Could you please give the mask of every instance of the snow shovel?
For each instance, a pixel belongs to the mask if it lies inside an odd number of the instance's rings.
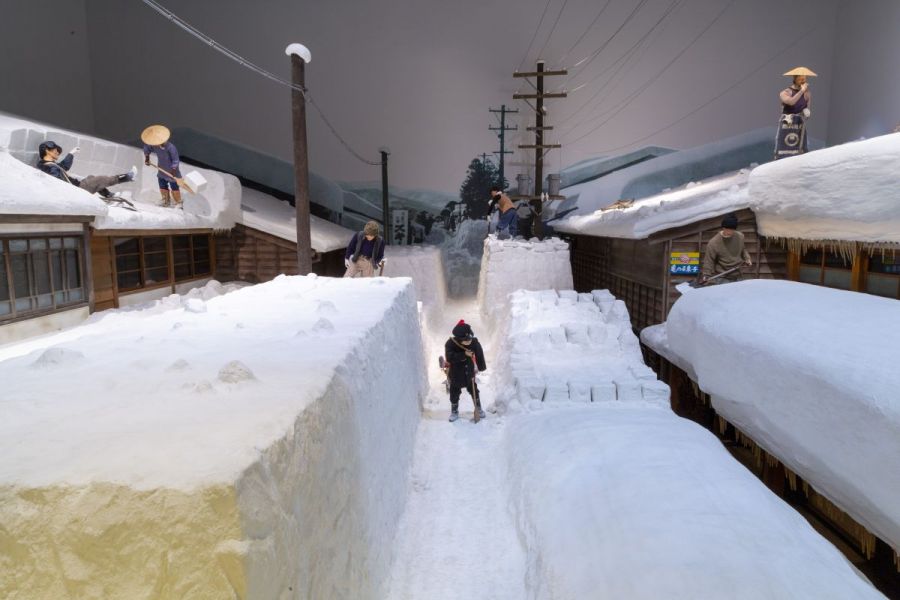
[[[473,359],[473,365],[475,368],[475,374],[473,374],[472,385],[472,389],[474,409],[474,416],[473,421],[477,424],[480,420],[480,402],[478,397],[478,393],[476,385],[477,365],[476,359],[473,352],[472,361]]]
[[[710,277],[705,280],[697,279],[689,283],[690,287],[694,288],[703,287],[707,285],[712,281],[740,270],[744,266],[743,262],[742,264],[732,268]]]
[[[383,276],[384,268],[386,260],[386,259],[383,258],[379,264],[379,277]]]
[[[445,376],[444,384],[445,390],[449,395],[450,386],[449,381],[449,364],[445,360],[443,356],[439,356],[439,366]]]
[[[174,175],[152,163],[148,164],[162,173],[175,180],[179,187],[182,187],[192,194],[196,194],[200,192],[202,187],[205,186],[206,182],[205,178],[196,171],[189,172],[185,178],[179,178],[174,176]],[[184,179],[190,178],[194,181],[196,189],[191,187]]]

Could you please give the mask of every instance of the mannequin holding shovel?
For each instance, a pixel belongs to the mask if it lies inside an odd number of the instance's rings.
[[[141,137],[144,144],[143,149],[145,160],[145,165],[155,167],[158,172],[158,181],[163,207],[173,206],[183,208],[179,183],[183,183],[180,171],[180,159],[177,149],[174,144],[169,141],[170,135],[169,129],[162,125],[151,125],[142,132]],[[150,163],[150,152],[156,154],[157,160],[156,166]]]

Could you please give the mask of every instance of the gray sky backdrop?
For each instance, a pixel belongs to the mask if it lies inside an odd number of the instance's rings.
[[[548,100],[548,123],[558,127],[547,139],[565,144],[547,157],[551,172],[589,156],[651,144],[685,148],[763,126],[774,126],[779,111],[777,94],[787,80],[780,73],[802,63],[821,75],[814,83],[812,135],[825,139],[834,131],[847,140],[864,133],[849,88],[866,75],[857,68],[872,41],[866,19],[875,19],[884,62],[898,50],[890,20],[900,18],[899,3],[883,0],[613,0],[405,0],[159,0],[164,6],[248,59],[281,76],[290,77],[285,45],[300,41],[312,50],[306,81],[311,92],[347,141],[374,161],[382,144],[392,148],[391,184],[456,192],[472,157],[498,148],[488,108],[507,104],[520,108],[519,129],[528,124],[528,106],[510,99],[515,90],[528,88],[511,73],[532,68],[538,55],[547,60],[547,68],[570,67],[606,44],[598,56],[565,78],[548,79],[548,87],[574,90],[566,100]],[[137,0],[73,0],[40,4],[24,0],[2,0],[5,21],[0,26],[0,109],[127,141],[150,122],[192,127],[288,160],[291,156],[290,91],[235,64],[188,35]],[[310,111],[310,168],[334,180],[363,181],[379,179],[379,169],[356,162]],[[890,122],[897,91],[892,86],[884,95],[881,120]],[[641,43],[635,47],[669,8],[673,12]],[[545,7],[547,12],[528,55],[527,50]],[[830,114],[835,98],[845,103]],[[507,167],[511,181],[520,168]],[[511,144],[525,141],[513,134]]]

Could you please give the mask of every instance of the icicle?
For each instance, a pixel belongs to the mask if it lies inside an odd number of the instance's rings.
[[[727,426],[727,422],[724,418],[717,414],[717,423],[720,436],[724,436]]]
[[[796,474],[785,467],[786,474],[789,488],[792,492],[797,492],[797,478]]]

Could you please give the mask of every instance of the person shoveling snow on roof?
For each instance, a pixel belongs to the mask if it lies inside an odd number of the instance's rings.
[[[361,275],[365,277],[374,277],[375,265],[383,266],[384,258],[384,239],[379,235],[380,231],[378,223],[374,221],[368,221],[364,227],[363,231],[355,233],[346,249],[344,262],[347,269],[343,277],[355,277]]]
[[[782,115],[780,119],[775,152],[775,160],[808,152],[808,143],[805,129],[807,120],[811,115],[811,95],[807,78],[817,76],[814,72],[804,67],[798,67],[784,74],[793,78],[791,86],[781,91],[779,96],[782,106]]]
[[[91,193],[98,193],[105,198],[111,198],[115,195],[106,188],[115,185],[132,181],[136,175],[137,169],[134,165],[128,173],[118,175],[108,176],[91,175],[81,179],[67,173],[74,163],[74,155],[79,151],[78,147],[73,148],[62,160],[58,160],[62,152],[62,148],[54,142],[49,140],[39,145],[39,159],[36,168],[59,179],[66,181]]]
[[[177,148],[170,140],[170,132],[168,128],[162,125],[153,125],[146,128],[141,134],[141,139],[144,143],[143,150],[146,166],[153,166],[150,162],[150,154],[154,153],[157,158],[156,168],[158,172],[157,176],[163,207],[168,207],[172,205],[183,208],[180,188],[176,179],[181,179],[180,166],[180,159]]]
[[[450,422],[456,421],[459,415],[458,408],[461,392],[464,387],[473,398],[475,421],[484,418],[485,414],[481,406],[480,398],[476,380],[476,373],[487,370],[483,350],[470,325],[460,320],[452,331],[452,336],[445,344],[445,363],[448,369],[449,390],[451,406]]]
[[[738,224],[738,217],[732,213],[722,219],[722,228],[708,243],[704,254],[701,283],[705,283],[717,274],[724,274],[710,282],[719,283],[725,283],[737,281],[742,279],[742,275],[739,269],[727,274],[725,272],[744,265],[751,266],[752,260],[744,245],[744,235],[737,230]]]

